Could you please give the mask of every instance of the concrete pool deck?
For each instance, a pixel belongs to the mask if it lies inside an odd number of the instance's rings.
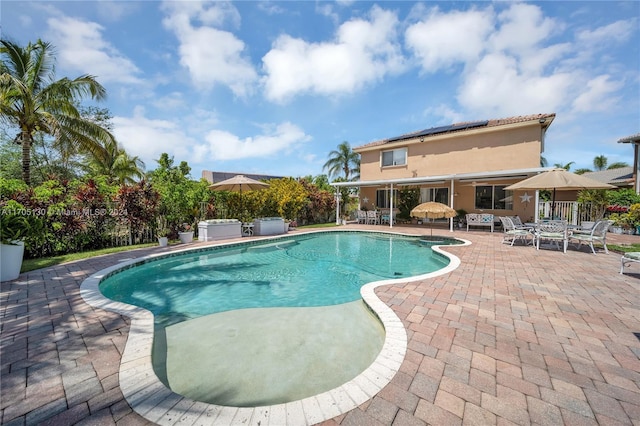
[[[631,265],[623,276],[619,274],[620,254],[590,254],[584,246],[580,252],[571,247],[567,253],[501,244],[501,233],[455,231],[453,235],[472,241],[471,246],[452,246],[444,249],[462,259],[461,267],[447,274],[418,282],[389,285],[374,290],[402,321],[408,334],[408,349],[399,371],[377,395],[350,411],[323,423],[330,424],[402,425],[441,424],[640,424],[640,341],[633,333],[640,333],[640,265]],[[80,298],[79,285],[87,276],[121,261],[179,247],[143,249],[89,259],[22,274],[18,280],[0,285],[1,347],[1,424],[6,425],[31,424],[151,424],[131,410],[119,387],[118,370],[130,326],[129,318],[89,306]],[[428,228],[397,226],[394,231],[428,235]],[[623,240],[640,241],[640,236],[610,235],[610,243]],[[390,230],[381,226],[349,225],[345,228]],[[452,235],[443,229],[433,232]]]

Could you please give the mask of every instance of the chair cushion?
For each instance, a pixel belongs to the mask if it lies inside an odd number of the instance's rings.
[[[622,256],[628,259],[636,260],[640,261],[640,252],[627,252]]]

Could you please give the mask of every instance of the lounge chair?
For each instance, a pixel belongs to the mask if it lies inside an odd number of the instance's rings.
[[[630,264],[635,262],[640,263],[640,252],[626,252],[621,258],[621,265],[620,274],[623,274],[624,270],[624,267],[630,265]]]
[[[577,242],[577,248],[579,249],[582,243],[589,243],[591,249],[594,255],[596,253],[594,246],[594,242],[598,242],[603,245],[605,253],[609,254],[606,243],[606,238],[609,227],[614,223],[610,220],[599,220],[594,224],[589,233],[581,232],[575,232],[570,235],[568,240]]]

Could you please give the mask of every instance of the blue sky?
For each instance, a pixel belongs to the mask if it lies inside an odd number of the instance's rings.
[[[152,170],[162,151],[188,162],[196,179],[204,170],[298,176],[321,174],[329,152],[344,140],[353,146],[426,128],[458,122],[555,112],[557,116],[548,133],[544,155],[550,164],[575,162],[571,169],[591,167],[594,156],[605,155],[610,162],[623,161],[633,164],[632,148],[616,140],[640,132],[640,2],[582,1],[509,2],[301,1],[173,2],[153,1],[2,1],[2,36],[22,44],[42,38],[56,46],[58,78],[91,74],[107,88],[108,100],[98,104],[111,110],[116,138],[132,154],[141,157]]]

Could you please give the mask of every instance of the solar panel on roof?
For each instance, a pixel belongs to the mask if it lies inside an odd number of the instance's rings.
[[[488,124],[488,120],[466,123],[435,127],[427,129],[410,134],[392,138],[388,139],[388,142],[390,142],[417,137],[426,136],[450,132],[450,131],[463,130],[480,127],[486,126]]]

